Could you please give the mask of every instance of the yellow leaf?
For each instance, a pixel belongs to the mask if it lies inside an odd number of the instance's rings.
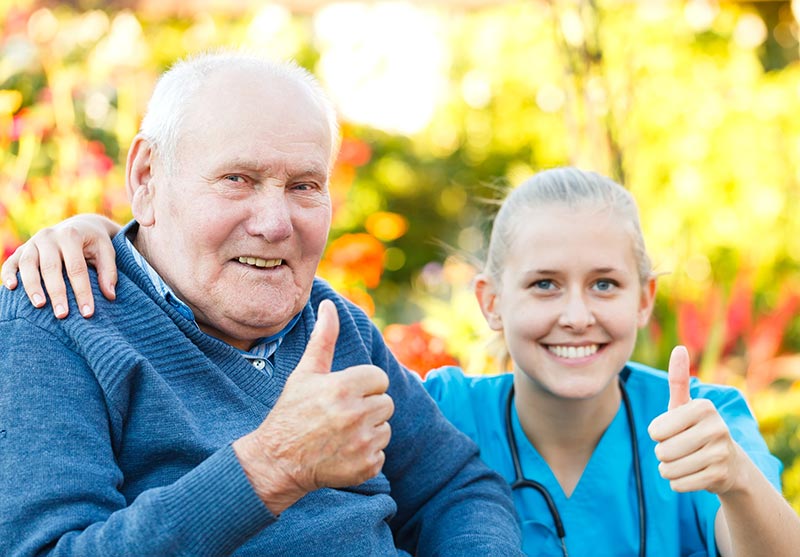
[[[0,116],[5,115],[12,115],[18,111],[22,103],[22,95],[19,91],[13,90],[0,90]]]

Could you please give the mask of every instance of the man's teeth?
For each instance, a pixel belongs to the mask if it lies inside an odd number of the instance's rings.
[[[261,258],[253,257],[239,257],[238,260],[241,263],[250,265],[262,268],[275,267],[282,263],[282,259],[272,259],[266,260]]]
[[[548,346],[548,350],[552,353],[561,358],[571,359],[584,358],[593,355],[598,351],[599,347],[596,343],[592,345],[580,346],[560,346],[554,345]]]

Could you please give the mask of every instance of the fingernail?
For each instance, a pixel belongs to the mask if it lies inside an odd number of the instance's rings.
[[[66,313],[66,311],[63,305],[59,304],[58,304],[55,311],[56,315],[60,317]]]
[[[40,307],[44,302],[44,300],[40,294],[37,293],[33,295],[33,302],[36,307]]]
[[[89,316],[91,312],[91,308],[87,305],[84,305],[81,310],[82,315],[85,317]]]
[[[12,288],[12,284],[13,284],[11,279],[7,279],[5,282],[5,285],[7,289],[11,290]]]
[[[113,283],[109,285],[111,293],[115,295],[116,294],[115,290],[115,285]]]

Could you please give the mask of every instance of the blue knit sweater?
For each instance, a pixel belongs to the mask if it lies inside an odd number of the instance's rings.
[[[124,229],[114,240],[119,271],[116,302],[105,301],[92,274],[96,315],[87,321],[73,306],[67,319],[57,321],[50,311],[32,309],[22,290],[0,289],[0,555],[162,556],[379,555],[520,555],[520,534],[506,484],[480,462],[475,445],[444,420],[419,382],[393,359],[376,328],[362,312],[317,279],[309,303],[275,355],[275,372],[271,378],[254,369],[234,348],[201,332],[159,296],[124,244]],[[256,428],[269,412],[304,350],[315,321],[315,310],[324,297],[335,301],[341,325],[333,370],[370,362],[386,370],[396,409],[383,474],[350,489],[321,489],[308,494],[276,519],[256,496],[231,448],[231,442]]]

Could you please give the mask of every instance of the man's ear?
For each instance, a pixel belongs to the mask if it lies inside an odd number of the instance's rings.
[[[646,326],[649,321],[654,305],[656,290],[656,284],[657,282],[655,277],[650,277],[642,287],[640,303],[638,313],[638,327],[641,328]]]
[[[155,222],[155,215],[153,201],[153,197],[155,193],[155,185],[153,168],[155,156],[155,152],[151,143],[141,135],[137,135],[134,139],[128,153],[126,168],[126,188],[132,211],[133,217],[142,226],[152,226]]]
[[[475,294],[482,312],[490,328],[495,331],[499,331],[503,330],[502,320],[500,316],[497,312],[498,293],[493,280],[485,274],[479,274],[475,280]]]

